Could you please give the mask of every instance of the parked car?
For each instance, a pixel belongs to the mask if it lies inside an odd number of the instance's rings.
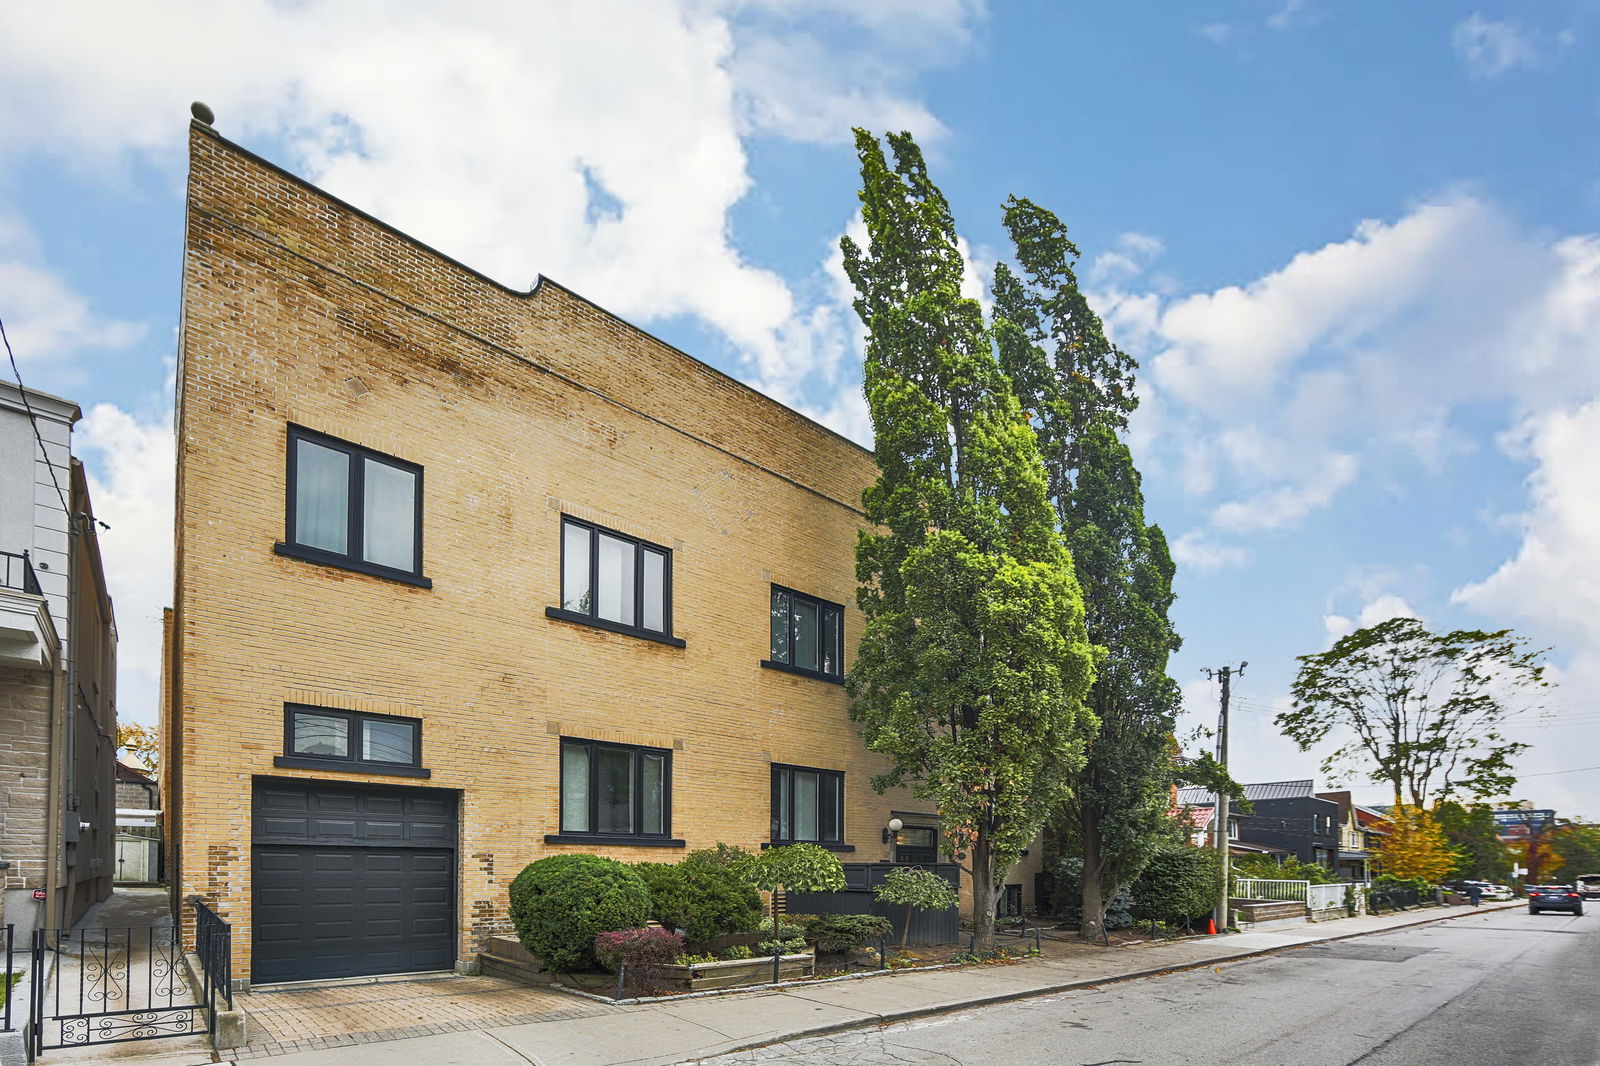
[[[1497,884],[1488,884],[1484,891],[1483,898],[1487,900],[1511,900],[1515,898],[1515,892],[1510,886]]]
[[[1538,914],[1546,910],[1556,910],[1569,911],[1578,916],[1583,915],[1583,897],[1576,889],[1566,886],[1543,885],[1527,887],[1529,914]]]
[[[1600,874],[1587,874],[1578,876],[1575,880],[1575,887],[1584,899],[1600,899]]]

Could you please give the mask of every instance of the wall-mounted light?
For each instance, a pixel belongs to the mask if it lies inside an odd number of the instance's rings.
[[[882,832],[882,837],[884,844],[895,842],[901,829],[903,828],[904,824],[902,820],[898,818],[891,818]]]

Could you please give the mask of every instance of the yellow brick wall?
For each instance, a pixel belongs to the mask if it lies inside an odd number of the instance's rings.
[[[860,746],[843,687],[758,667],[768,653],[769,585],[774,582],[841,603],[851,601],[860,493],[876,473],[869,453],[548,282],[529,293],[510,292],[333,200],[197,126],[192,131],[179,409],[178,557],[169,717],[179,896],[204,895],[236,926],[236,974],[249,975],[251,784],[257,774],[460,789],[459,949],[467,960],[481,935],[505,928],[506,886],[525,863],[553,851],[596,850],[624,860],[672,860],[683,853],[655,847],[581,848],[542,842],[558,825],[559,735],[672,747],[672,832],[694,849],[722,841],[752,848],[769,837],[769,761],[845,771],[847,862],[888,858],[880,833],[890,810],[930,810],[905,792],[878,796],[868,781],[884,764]],[[423,567],[429,590],[274,554],[285,533],[286,427],[291,421],[424,467]],[[559,603],[559,527],[564,512],[673,548],[673,621],[682,649],[547,618],[543,608]],[[420,717],[429,781],[273,767],[282,750],[286,701]],[[861,621],[853,606],[846,614],[847,664]]]

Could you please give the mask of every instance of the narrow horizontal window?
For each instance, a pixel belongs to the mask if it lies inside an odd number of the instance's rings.
[[[378,767],[421,768],[421,722],[417,719],[386,715],[376,715],[289,704],[286,709],[284,752],[287,757],[312,763],[325,763],[334,768],[360,770]]]

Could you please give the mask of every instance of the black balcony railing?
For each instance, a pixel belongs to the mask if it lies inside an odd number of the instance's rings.
[[[40,595],[41,591],[37,578],[27,552],[15,553],[0,551],[0,587],[18,590],[35,595]]]

